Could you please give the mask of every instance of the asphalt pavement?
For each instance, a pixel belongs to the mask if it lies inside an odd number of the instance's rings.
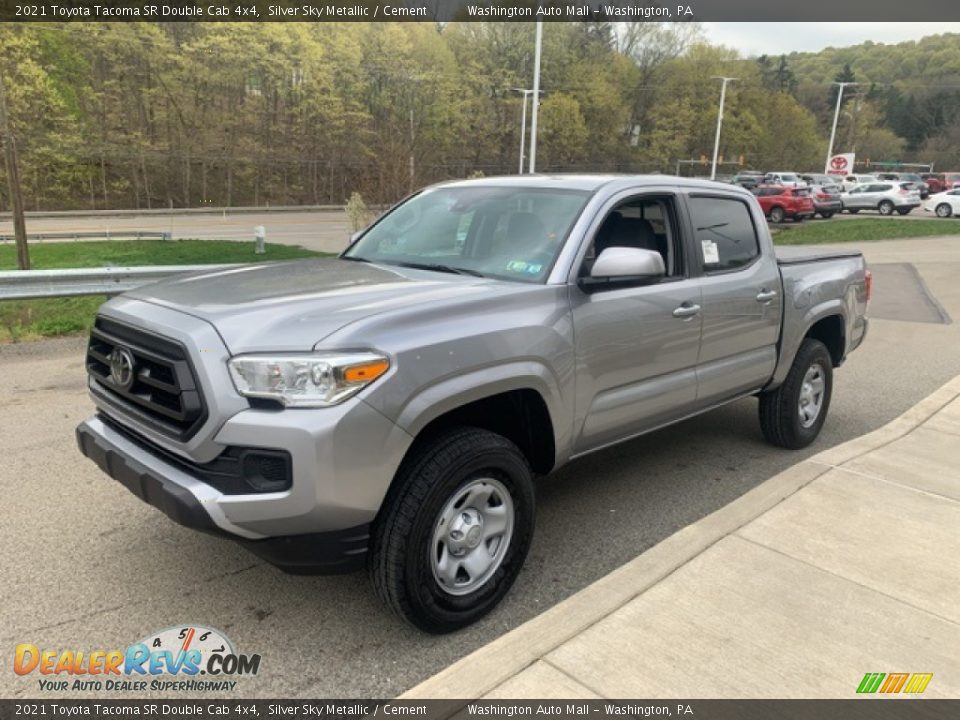
[[[877,271],[874,295],[884,296],[864,344],[838,372],[830,415],[819,441],[803,452],[787,452],[764,443],[756,419],[756,402],[749,399],[577,461],[538,484],[538,524],[532,551],[515,587],[498,609],[468,630],[445,637],[428,637],[400,623],[377,602],[363,574],[335,577],[293,577],[282,574],[231,543],[180,528],[102,474],[76,451],[72,428],[93,409],[84,390],[83,340],[71,339],[0,348],[4,382],[0,390],[0,538],[5,552],[0,577],[0,684],[0,697],[36,697],[36,678],[18,678],[6,667],[16,643],[30,642],[50,648],[105,649],[124,647],[154,631],[186,623],[203,623],[226,632],[240,652],[262,654],[261,674],[244,682],[239,694],[260,697],[393,697],[595,581],[682,528],[723,507],[767,479],[811,455],[884,425],[960,372],[960,317],[960,244],[953,237],[864,244],[866,255]],[[905,317],[897,313],[917,301],[918,294],[933,298],[945,316]],[[917,277],[901,269],[887,273],[883,265],[913,265]]]

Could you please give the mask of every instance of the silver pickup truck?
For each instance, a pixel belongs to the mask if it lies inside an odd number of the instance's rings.
[[[367,565],[377,592],[397,614],[426,631],[445,632],[465,626],[493,608],[514,583],[530,545],[534,527],[534,476],[544,476],[575,458],[748,396],[758,397],[760,426],[767,441],[797,449],[815,440],[828,414],[834,370],[864,338],[871,277],[859,252],[777,257],[760,206],[748,192],[733,186],[661,176],[524,176],[451,182],[428,188],[403,201],[359,235],[340,257],[250,266],[198,274],[139,288],[102,305],[89,341],[87,368],[96,413],[76,429],[81,451],[132,492],[185,526],[229,537],[290,573],[343,571]]]

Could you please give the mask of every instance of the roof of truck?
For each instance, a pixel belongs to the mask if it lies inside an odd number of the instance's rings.
[[[496,186],[569,189],[593,192],[609,184],[652,185],[669,185],[707,189],[721,187],[727,190],[738,187],[726,183],[682,177],[664,174],[532,174],[483,177],[437,183],[431,187],[487,187]]]

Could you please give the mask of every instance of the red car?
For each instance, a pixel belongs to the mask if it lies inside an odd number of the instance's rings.
[[[796,188],[777,185],[761,185],[753,190],[765,214],[772,223],[781,223],[787,218],[791,218],[798,222],[815,215],[815,207],[808,188]]]
[[[927,183],[930,194],[936,194],[949,189],[946,184],[946,180],[944,174],[940,173],[923,173],[920,176],[923,181]]]

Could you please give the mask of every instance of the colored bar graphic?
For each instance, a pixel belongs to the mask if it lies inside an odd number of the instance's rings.
[[[933,676],[933,673],[866,673],[860,683],[856,692],[860,694],[870,694],[878,692],[886,694],[908,693],[913,694],[923,693]]]
[[[909,673],[892,673],[887,676],[886,681],[880,689],[880,693],[899,693],[910,675]]]
[[[880,685],[885,676],[885,673],[866,673],[857,690],[857,693],[874,693]]]
[[[905,693],[923,693],[932,678],[933,673],[914,673],[904,690]]]

